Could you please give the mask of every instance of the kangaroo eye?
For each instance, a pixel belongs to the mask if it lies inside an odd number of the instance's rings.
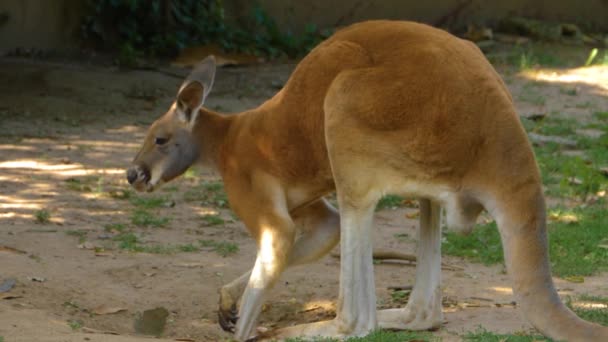
[[[156,137],[155,140],[155,144],[158,145],[163,145],[167,143],[168,141],[168,139],[166,138]]]

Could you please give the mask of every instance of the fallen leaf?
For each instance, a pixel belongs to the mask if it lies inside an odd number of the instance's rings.
[[[92,312],[93,313],[97,315],[104,315],[117,313],[128,310],[125,308],[103,304],[93,309]]]
[[[567,276],[569,277],[565,277],[564,279],[570,282],[577,283],[584,283],[584,277],[580,276]]]
[[[10,279],[6,279],[1,285],[0,283],[0,293],[7,292],[11,290],[14,286],[16,284],[16,280],[12,278],[8,278]]]
[[[6,246],[0,246],[0,252],[8,252],[20,254],[26,254],[27,252],[12,247]]]
[[[408,213],[405,214],[406,218],[410,219],[414,219],[419,217],[419,211],[414,212]]]
[[[163,307],[153,309],[144,311],[141,316],[136,319],[134,326],[136,332],[142,334],[156,336],[160,336],[164,330],[167,318],[169,314],[168,310]]]

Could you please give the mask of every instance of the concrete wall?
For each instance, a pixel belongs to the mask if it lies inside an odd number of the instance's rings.
[[[573,22],[590,29],[608,32],[608,0],[429,0],[425,1],[415,0],[224,0],[227,16],[233,20],[238,21],[249,16],[255,3],[258,2],[279,24],[285,30],[290,30],[297,33],[302,32],[307,24],[314,23],[318,28],[343,26],[360,20],[384,18],[416,20],[458,31],[464,29],[468,23],[492,25],[508,15],[522,15],[540,19]],[[84,7],[84,0],[0,0],[0,54],[19,48],[59,49],[77,46],[77,38]],[[2,21],[2,14],[8,14],[8,20]]]

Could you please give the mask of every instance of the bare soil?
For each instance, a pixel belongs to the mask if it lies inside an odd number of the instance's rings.
[[[205,170],[167,185],[160,193],[174,201],[175,205],[152,211],[172,219],[166,228],[134,228],[148,244],[171,245],[193,243],[202,238],[235,242],[241,250],[225,258],[205,248],[201,252],[164,254],[132,253],[118,249],[103,226],[114,223],[129,224],[134,208],[130,201],[113,198],[108,193],[127,189],[124,172],[135,153],[148,125],[167,108],[180,82],[180,71],[128,71],[107,67],[0,58],[0,282],[11,277],[17,281],[14,288],[0,295],[0,335],[7,341],[142,341],[150,338],[135,333],[134,322],[143,310],[164,307],[170,312],[162,340],[203,341],[228,340],[232,336],[219,328],[216,317],[218,288],[252,267],[256,248],[242,224],[232,217],[228,209],[215,208],[184,200],[184,193],[204,180],[218,179]],[[518,332],[531,330],[514,305],[509,280],[501,265],[490,267],[445,255],[444,262],[455,267],[443,271],[445,325],[435,334],[447,340],[460,340],[459,334],[482,327],[494,332]],[[562,113],[583,120],[596,110],[608,108],[608,68],[521,73],[510,67],[500,69],[522,115]],[[338,291],[339,260],[329,256],[316,263],[289,270],[273,290],[262,313],[260,325],[270,328],[332,318]],[[226,68],[220,69],[208,106],[226,112],[234,112],[255,106],[271,96],[285,82],[294,64]],[[416,207],[377,212],[375,246],[415,254]],[[381,263],[375,267],[379,306],[396,306],[387,287],[413,284],[414,268],[410,265]],[[561,295],[608,294],[608,274],[585,278],[585,283],[571,283],[555,278]],[[206,226],[200,215],[217,210],[227,222],[223,226]],[[36,221],[36,211],[48,210],[51,221],[42,224]],[[125,309],[113,314],[93,314],[101,306]],[[88,181],[82,189],[73,189],[66,180],[72,178]],[[86,231],[84,241],[67,233],[75,230]]]

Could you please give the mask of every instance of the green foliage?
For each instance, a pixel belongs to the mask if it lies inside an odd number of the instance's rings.
[[[388,209],[392,209],[397,208],[402,206],[404,200],[401,196],[395,195],[387,195],[383,197],[382,197],[378,203],[376,207],[376,210]]]
[[[34,214],[36,222],[42,224],[50,222],[50,219],[51,215],[49,211],[45,209],[39,209],[41,210],[37,210]]]
[[[82,328],[83,326],[83,322],[79,320],[70,320],[69,319],[68,324],[72,330],[78,330]]]
[[[463,336],[465,341],[480,342],[530,342],[553,341],[550,339],[542,336],[536,335],[528,335],[523,333],[519,334],[496,334],[488,331],[482,328],[478,328],[475,332],[469,332]]]
[[[119,52],[118,62],[122,65],[132,66],[137,63],[137,59],[146,56],[174,56],[184,47],[196,45],[216,44],[226,51],[239,51],[274,57],[285,54],[291,57],[303,54],[332,32],[319,31],[314,25],[309,25],[303,35],[299,36],[280,30],[275,20],[271,17],[259,6],[255,6],[249,18],[245,22],[244,29],[226,23],[223,0],[88,0],[88,13],[82,26],[81,34],[83,39],[100,47]]]

